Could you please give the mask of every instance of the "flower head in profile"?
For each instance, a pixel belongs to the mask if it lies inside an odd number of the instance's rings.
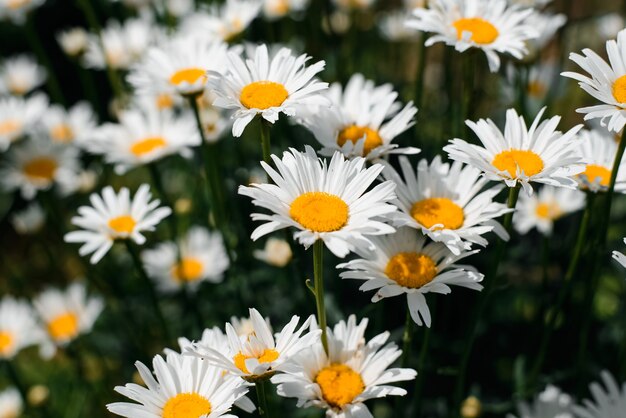
[[[595,382],[589,385],[593,400],[586,399],[579,405],[574,406],[574,412],[577,417],[582,418],[617,418],[622,416],[626,410],[626,382],[620,386],[613,376],[606,370],[601,373],[602,382],[604,386],[601,383]]]
[[[0,0],[0,20],[10,20],[13,24],[21,25],[25,23],[28,13],[44,4],[46,0]]]
[[[10,418],[16,418],[22,416],[23,406],[23,401],[21,396],[19,392],[16,388],[11,387],[0,392],[0,416]]]
[[[613,251],[612,255],[615,260],[624,267],[626,268],[626,254],[622,253],[618,251]],[[624,242],[626,245],[626,238],[624,238]]]
[[[356,317],[352,314],[347,321],[341,321],[328,331],[328,355],[319,341],[308,349],[302,351],[294,357],[287,373],[274,376],[271,382],[278,384],[277,393],[284,397],[297,398],[297,407],[315,407],[325,410],[327,418],[364,418],[373,416],[365,404],[367,400],[392,396],[406,396],[406,390],[390,384],[415,379],[417,372],[408,368],[389,368],[403,353],[394,343],[387,343],[389,332],[384,332],[367,341],[364,336],[369,320],[363,319],[357,324]]]
[[[0,152],[6,151],[13,143],[34,132],[40,119],[48,108],[48,98],[43,94],[38,94],[28,98],[14,97],[0,97]]]
[[[357,247],[372,247],[367,236],[391,233],[395,229],[381,220],[397,209],[389,203],[395,198],[394,190],[395,186],[391,181],[384,182],[367,191],[382,171],[384,166],[376,164],[365,169],[365,159],[359,157],[347,162],[341,153],[336,152],[329,163],[318,158],[311,147],[307,146],[304,153],[291,149],[285,152],[282,159],[272,155],[276,170],[265,163],[260,163],[275,184],[254,184],[250,187],[240,186],[239,193],[251,197],[254,205],[269,209],[273,214],[253,214],[251,219],[265,222],[252,233],[253,240],[280,229],[292,227],[298,230],[293,237],[307,248],[320,238],[335,256],[343,258]]]
[[[29,346],[41,343],[45,338],[45,334],[39,325],[35,314],[32,308],[27,302],[13,298],[12,296],[4,296],[0,301],[0,359],[10,359],[14,357],[23,349]],[[0,405],[0,417],[3,409]]]
[[[61,31],[56,34],[56,39],[64,53],[69,57],[74,58],[82,56],[87,50],[89,42],[89,35],[87,31],[81,27],[74,27]]]
[[[74,143],[80,147],[91,139],[97,124],[97,118],[90,104],[86,102],[79,102],[67,110],[63,106],[57,105],[51,105],[41,119],[41,129],[43,134],[50,138],[52,142],[64,144]]]
[[[372,238],[375,247],[374,251],[358,251],[359,258],[336,266],[346,270],[339,275],[344,279],[364,280],[361,291],[377,290],[371,302],[377,302],[384,298],[406,294],[410,314],[416,324],[431,327],[431,316],[424,295],[428,293],[450,294],[452,285],[481,290],[483,275],[468,266],[464,266],[453,264],[478,251],[463,252],[455,256],[443,243],[426,243],[426,237],[412,228],[404,227],[393,234]]]
[[[545,108],[539,112],[529,129],[523,118],[513,109],[507,110],[505,128],[502,132],[491,119],[481,119],[477,122],[467,121],[466,123],[477,136],[482,145],[475,145],[461,139],[453,139],[444,149],[451,159],[463,162],[479,169],[488,180],[502,181],[509,187],[514,187],[519,183],[529,195],[534,191],[530,183],[536,182],[559,187],[575,188],[577,184],[575,176],[584,170],[583,160],[577,150],[579,141],[576,135],[583,125],[577,125],[565,133],[558,132],[557,127],[561,118],[557,116],[541,121]]]
[[[513,221],[516,230],[522,235],[535,228],[541,233],[547,236],[551,236],[555,221],[569,214],[579,211],[585,204],[585,194],[579,191],[565,188],[558,188],[550,186],[544,186],[537,193],[530,196],[525,194],[520,197],[520,201],[516,207],[517,211]]]
[[[298,105],[326,105],[327,101],[319,92],[327,88],[328,84],[315,79],[315,75],[324,69],[325,61],[319,61],[307,67],[306,63],[311,58],[305,54],[295,57],[289,48],[281,48],[274,54],[270,54],[266,45],[262,44],[248,51],[248,56],[245,60],[241,55],[233,51],[228,52],[225,74],[209,73],[208,85],[218,96],[214,103],[215,106],[235,110],[234,116],[233,135],[238,138],[255,116],[259,115],[268,122],[274,123],[278,120],[280,113],[290,116],[295,116]]]
[[[426,45],[430,46],[438,42],[443,42],[450,46],[454,46],[457,51],[464,52],[472,48],[479,48],[486,54],[491,72],[497,72],[500,66],[500,54],[508,54],[520,60],[527,54],[526,41],[539,35],[535,28],[524,21],[534,10],[508,5],[506,0],[429,0],[429,8],[414,8],[413,17],[406,22],[408,26],[424,32],[429,32],[433,34],[426,41]]]
[[[564,393],[558,388],[552,385],[548,385],[541,393],[537,395],[531,404],[524,402],[518,403],[518,412],[517,416],[509,414],[506,418],[574,418],[573,409],[574,401],[568,394]]]
[[[28,55],[20,55],[14,57],[5,59],[0,66],[0,93],[7,93],[17,96],[24,96],[43,84],[47,76],[46,69],[39,65],[35,59]]]
[[[585,160],[585,170],[576,177],[582,190],[587,190],[595,193],[607,191],[609,187],[613,166],[618,148],[618,145],[613,134],[605,130],[594,129],[590,130],[581,130],[579,136],[581,139],[579,145],[579,151]],[[622,159],[615,183],[615,192],[626,193],[626,159]]]
[[[270,265],[278,267],[284,267],[291,261],[293,254],[290,246],[288,242],[278,238],[270,237],[266,242],[263,250],[255,250],[252,255],[257,259],[265,262]]]
[[[581,88],[594,98],[604,104],[581,108],[576,111],[585,114],[585,120],[589,120],[599,118],[603,126],[607,126],[610,131],[619,132],[626,126],[626,30],[622,30],[617,36],[617,40],[609,40],[606,44],[606,49],[609,61],[608,63],[591,49],[583,49],[582,54],[570,53],[570,59],[580,66],[588,75],[572,72],[565,72],[561,75],[577,80]]]
[[[78,210],[79,215],[72,218],[72,223],[82,229],[65,234],[65,241],[71,243],[83,243],[79,251],[80,256],[91,254],[90,262],[95,265],[110,249],[116,240],[131,239],[138,244],[143,244],[146,240],[142,233],[146,231],[153,231],[160,221],[171,214],[171,209],[167,207],[159,207],[160,200],[151,200],[150,186],[143,184],[132,199],[128,188],[123,188],[117,193],[109,186],[103,189],[101,194],[94,193],[90,197],[91,206],[81,206]]]
[[[182,22],[182,31],[189,33],[197,33],[208,38],[225,42],[233,42],[237,40],[259,14],[263,5],[263,0],[227,0],[219,4],[212,4],[206,12],[199,12],[192,14]]]

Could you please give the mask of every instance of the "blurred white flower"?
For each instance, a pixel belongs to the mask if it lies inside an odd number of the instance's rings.
[[[72,58],[81,56],[88,49],[89,36],[88,32],[84,29],[80,27],[75,27],[61,31],[56,34],[56,38],[61,48],[66,55]]]
[[[35,313],[28,302],[16,299],[11,296],[4,296],[0,301],[0,359],[11,359],[17,355],[22,349],[42,342],[45,338],[45,332],[39,325]],[[4,417],[3,413],[2,396],[0,393],[0,417]]]
[[[536,38],[530,39],[528,41],[530,51],[530,55],[536,58],[542,51],[552,40],[558,30],[566,24],[567,20],[567,16],[563,14],[557,14],[538,12],[534,12],[525,19],[525,23],[536,29],[540,35]]]
[[[585,399],[581,405],[574,406],[574,412],[578,418],[618,418],[622,417],[626,408],[626,383],[619,384],[611,374],[606,370],[601,373],[603,386],[598,382],[594,382],[588,386],[594,400]]]
[[[34,9],[40,7],[47,0],[0,0],[0,20],[10,20],[12,23],[20,25],[25,23],[28,13]]]
[[[558,388],[549,384],[544,391],[537,395],[531,404],[523,402],[518,404],[518,416],[508,414],[506,418],[574,418],[572,410],[574,402],[570,395],[564,393]]]
[[[516,209],[516,214],[514,218],[514,225],[516,230],[523,235],[533,228],[537,228],[538,231],[547,236],[551,235],[555,221],[562,217],[575,212],[584,207],[585,203],[585,194],[579,191],[565,188],[559,188],[551,186],[545,186],[536,193],[531,196],[522,193]]]
[[[16,388],[11,387],[0,392],[0,417],[13,418],[18,418],[22,416],[23,406],[23,401],[19,392]]]
[[[400,10],[395,10],[395,11],[379,14],[377,24],[382,36],[387,40],[392,42],[411,41],[415,40],[419,38],[418,33],[413,29],[407,26],[406,23],[411,15],[408,11]]]
[[[585,158],[585,170],[576,177],[579,182],[579,187],[584,190],[589,190],[595,193],[600,192],[607,192],[609,185],[613,167],[616,156],[618,145],[613,134],[603,129],[598,129],[586,130],[579,131],[579,153]],[[615,191],[621,193],[626,193],[626,158],[622,158],[617,176],[615,186]]]
[[[264,0],[263,8],[264,16],[269,19],[272,20],[278,19],[293,13],[303,12],[308,6],[310,0]]]
[[[41,127],[45,135],[52,141],[56,143],[66,144],[73,143],[78,146],[81,146],[89,141],[92,137],[97,124],[97,118],[90,104],[86,102],[79,102],[67,110],[62,105],[51,105],[41,119]]]
[[[47,78],[47,74],[45,68],[39,65],[34,57],[27,55],[18,55],[4,60],[0,66],[0,93],[8,93],[17,96],[24,96],[43,84]]]
[[[291,261],[293,253],[290,246],[287,241],[271,237],[266,242],[263,250],[255,250],[252,255],[257,259],[262,261],[270,265],[278,267],[284,267]]]
[[[43,94],[38,94],[28,98],[14,97],[0,97],[0,152],[4,152],[10,147],[12,143],[35,131],[38,123],[48,107],[48,98]]]
[[[191,15],[182,22],[181,26],[183,32],[188,32],[200,34],[202,36],[207,36],[211,39],[220,40],[227,42],[233,41],[248,28],[250,24],[259,14],[263,5],[263,0],[227,0],[222,4],[212,4],[207,12],[199,12]]]
[[[25,209],[15,213],[11,217],[11,223],[16,232],[23,235],[33,234],[39,231],[43,226],[46,219],[46,215],[44,211],[38,203],[32,203]]]

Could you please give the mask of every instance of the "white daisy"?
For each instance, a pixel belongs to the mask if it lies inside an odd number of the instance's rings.
[[[532,404],[528,405],[525,401],[518,404],[518,418],[574,418],[572,410],[573,401],[570,395],[564,393],[558,388],[549,384],[544,391],[537,395]],[[517,418],[515,415],[508,414],[506,418]]]
[[[158,245],[155,249],[143,251],[141,256],[147,272],[156,281],[159,288],[166,293],[178,290],[187,284],[192,290],[196,290],[203,281],[218,283],[222,281],[224,272],[229,268],[229,261],[221,235],[217,233],[211,233],[203,227],[192,227],[182,239],[178,247],[174,242],[168,242]],[[178,262],[178,251],[179,247],[181,260]]]
[[[254,335],[255,331],[255,325],[253,320],[251,316],[247,317],[242,317],[230,316],[230,322],[235,332],[238,336],[243,338],[247,340],[251,335]],[[273,331],[269,318],[265,317],[265,322],[270,333],[273,333]]]
[[[581,140],[579,144],[579,152],[586,161],[585,170],[577,178],[582,189],[594,192],[607,191],[609,186],[613,166],[616,156],[618,145],[613,135],[605,130],[593,129],[580,131],[579,136]],[[626,193],[626,159],[622,159],[616,180],[615,188],[615,192]]]
[[[491,72],[497,72],[500,66],[500,58],[498,54],[507,53],[518,59],[522,59],[527,53],[526,41],[539,35],[536,29],[524,21],[534,11],[530,9],[523,9],[517,6],[508,6],[506,0],[429,0],[429,8],[417,8],[413,10],[413,18],[407,22],[407,26],[426,32],[434,33],[425,41],[427,47],[439,42],[443,42],[454,47],[458,52],[464,52],[471,48],[479,48],[486,54]]]
[[[143,244],[147,239],[142,235],[142,231],[153,231],[160,221],[171,214],[171,209],[167,207],[159,207],[159,200],[151,200],[150,186],[143,184],[131,200],[128,188],[122,188],[117,194],[110,185],[102,190],[102,196],[94,193],[90,197],[91,206],[81,206],[78,210],[79,216],[72,217],[72,223],[83,229],[65,234],[65,241],[71,243],[83,243],[79,251],[81,256],[93,253],[90,259],[91,264],[97,263],[108,251],[117,239],[131,239],[138,244]]]
[[[264,16],[270,20],[275,20],[290,14],[299,13],[305,11],[309,4],[309,0],[264,0],[263,7]]]
[[[551,42],[558,30],[566,24],[567,20],[567,16],[563,14],[557,14],[535,11],[526,18],[525,23],[538,31],[539,35],[537,38],[531,39],[528,41],[531,51],[531,55],[537,55]]]
[[[277,392],[280,396],[298,398],[297,407],[314,407],[324,409],[328,418],[373,418],[364,401],[389,396],[406,396],[406,390],[389,384],[414,379],[417,374],[415,370],[407,368],[388,368],[392,363],[399,358],[402,352],[394,343],[385,344],[389,337],[389,332],[384,332],[367,341],[364,335],[369,320],[364,319],[357,325],[355,316],[351,315],[347,322],[341,321],[332,330],[328,329],[328,355],[320,342],[295,356],[287,373],[273,377],[272,382],[278,384]]]
[[[0,417],[9,418],[17,418],[22,416],[23,406],[23,401],[19,392],[17,389],[11,387],[0,392]]]
[[[57,346],[65,346],[82,334],[89,333],[104,307],[103,299],[94,296],[88,297],[85,284],[79,283],[74,283],[64,290],[54,289],[45,290],[33,300],[33,305],[44,325],[47,332],[48,339],[42,345],[41,351],[43,356],[48,358],[54,355]]]
[[[4,60],[0,66],[0,93],[7,93],[18,96],[23,96],[40,86],[45,82],[47,75],[45,68],[39,65],[33,56],[25,55],[19,55]]]
[[[307,146],[304,153],[291,149],[283,154],[283,160],[271,155],[278,172],[264,162],[260,163],[275,184],[254,184],[250,187],[240,186],[239,193],[251,197],[254,205],[269,209],[273,214],[252,214],[252,220],[266,221],[253,232],[251,238],[255,240],[274,231],[289,227],[297,228],[294,238],[307,248],[320,238],[330,251],[342,258],[358,247],[372,247],[367,236],[394,233],[394,228],[377,219],[387,216],[397,209],[388,203],[395,198],[394,190],[395,185],[389,181],[377,185],[371,190],[366,192],[383,170],[383,166],[375,164],[365,169],[365,159],[359,157],[347,162],[341,153],[336,152],[329,163],[318,158],[311,146]]]
[[[10,20],[12,23],[20,25],[25,23],[28,13],[44,4],[46,0],[0,0],[0,19],[5,20]]]
[[[531,182],[543,183],[555,186],[575,188],[577,183],[574,177],[584,170],[583,161],[577,151],[579,140],[576,135],[583,125],[577,125],[564,134],[556,130],[561,116],[556,116],[541,122],[545,108],[539,112],[529,129],[523,118],[513,109],[507,110],[504,132],[500,131],[491,119],[481,119],[477,122],[466,121],[467,125],[474,131],[483,146],[471,144],[461,139],[453,139],[443,150],[449,153],[449,158],[466,163],[478,168],[488,180],[502,181],[509,187],[514,187],[519,183],[529,195],[533,193]]]
[[[592,394],[593,400],[585,399],[582,404],[574,407],[574,412],[578,418],[618,418],[622,416],[626,410],[626,382],[620,386],[613,376],[606,370],[601,373],[602,380],[605,387],[597,382],[592,383],[589,387]]]
[[[56,39],[64,53],[71,58],[79,57],[87,50],[89,41],[89,35],[87,31],[80,27],[75,27],[61,31],[56,34]]]
[[[394,225],[411,227],[420,230],[435,241],[444,243],[453,253],[458,255],[462,249],[469,250],[474,243],[485,247],[489,242],[481,236],[492,231],[503,239],[508,239],[508,235],[502,226],[495,219],[510,211],[506,206],[493,200],[503,188],[496,186],[483,191],[488,182],[476,168],[456,162],[450,164],[442,162],[440,157],[436,156],[430,165],[426,159],[420,161],[415,172],[406,156],[400,158],[402,177],[388,164],[382,175],[396,184],[397,199],[396,204],[401,210],[391,215]]]
[[[420,150],[414,147],[398,148],[398,144],[392,144],[393,139],[412,126],[417,110],[410,101],[401,111],[397,112],[401,105],[396,101],[398,93],[387,90],[387,86],[374,87],[372,82],[366,79],[360,74],[354,74],[342,93],[340,84],[333,84],[325,96],[332,102],[330,107],[322,106],[314,108],[305,114],[302,122],[313,134],[323,147],[319,154],[325,156],[332,156],[335,151],[341,151],[348,159],[357,156],[364,157],[368,160],[375,160],[390,154],[417,154]]]
[[[229,374],[224,374],[222,370],[201,359],[169,352],[164,360],[159,354],[153,358],[153,374],[141,361],[135,364],[146,387],[131,383],[116,387],[115,391],[137,403],[119,402],[108,404],[106,409],[115,414],[130,418],[142,417],[147,418],[200,418],[237,417],[228,413],[235,402],[246,394],[248,389],[243,380]]]
[[[397,10],[382,14],[378,17],[377,25],[382,36],[382,37],[389,41],[394,42],[414,41],[414,40],[418,39],[418,35],[414,29],[408,27],[406,24],[411,15],[410,10]]]
[[[263,250],[254,250],[253,255],[256,259],[263,261],[270,265],[278,267],[284,267],[291,261],[293,254],[290,246],[287,241],[276,238],[270,237],[266,242]]]
[[[22,235],[34,234],[42,229],[46,219],[46,214],[39,204],[35,203],[31,203],[26,209],[15,213],[11,216],[10,221],[16,232]]]
[[[165,0],[165,8],[170,15],[176,17],[177,19],[181,19],[195,12],[195,0]]]
[[[514,220],[514,227],[520,234],[524,235],[533,228],[537,228],[538,231],[547,236],[551,235],[555,221],[584,207],[585,203],[585,194],[577,190],[548,186],[544,186],[537,193],[530,196],[523,194],[520,198]]]
[[[62,143],[74,143],[80,146],[89,140],[93,134],[97,124],[96,116],[90,104],[86,102],[79,102],[67,110],[63,106],[57,105],[51,105],[41,119],[41,124],[44,132],[53,142]]]
[[[612,255],[615,260],[623,266],[626,267],[626,254],[621,253],[617,251],[613,251]],[[624,242],[626,245],[626,239],[625,237]]]
[[[295,116],[297,105],[326,105],[326,100],[318,93],[327,88],[328,84],[314,79],[315,75],[324,69],[325,61],[320,61],[310,66],[304,65],[311,58],[305,54],[296,58],[288,48],[281,48],[277,53],[270,57],[267,46],[263,44],[258,46],[249,53],[246,61],[238,54],[232,51],[227,54],[227,69],[225,75],[218,73],[209,73],[208,85],[218,97],[214,103],[215,106],[230,109],[236,109],[234,116],[233,135],[238,138],[256,115],[260,115],[269,122],[275,123],[281,112],[288,116]]]
[[[182,31],[185,32],[199,33],[212,39],[221,40],[225,42],[229,42],[233,41],[247,29],[250,24],[259,14],[263,5],[263,0],[226,0],[226,2],[220,5],[216,4],[211,5],[207,12],[199,12],[193,14],[182,22]]]
[[[187,353],[205,359],[219,367],[252,382],[269,377],[277,372],[283,371],[283,367],[293,355],[310,346],[320,339],[320,330],[304,332],[309,328],[313,317],[309,317],[297,330],[299,316],[293,316],[291,320],[280,332],[273,336],[270,326],[256,309],[252,308],[249,311],[253,332],[245,336],[238,335],[231,323],[226,323],[226,333],[228,338],[229,348],[226,352],[220,351],[213,347],[197,343],[187,349]]]
[[[33,132],[37,124],[47,109],[48,105],[48,98],[43,94],[38,94],[29,98],[9,97],[0,98],[0,152],[6,151],[12,143]]]
[[[4,296],[0,301],[0,359],[11,359],[20,351],[24,348],[42,342],[45,337],[44,331],[40,328],[33,310],[27,302],[15,299],[11,296]],[[0,406],[0,417],[2,415]]]
[[[609,61],[608,63],[591,49],[582,50],[583,55],[571,53],[569,58],[580,66],[589,76],[573,72],[565,72],[561,75],[578,81],[581,88],[593,97],[604,104],[577,109],[577,112],[585,114],[585,120],[600,118],[603,126],[608,126],[609,131],[620,132],[626,124],[626,30],[622,30],[617,36],[617,41],[613,40],[607,41],[606,48]]]

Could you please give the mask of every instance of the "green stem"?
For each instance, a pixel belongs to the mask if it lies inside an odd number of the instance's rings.
[[[606,247],[609,223],[611,211],[611,206],[618,174],[626,146],[626,128],[622,133],[613,164],[609,186],[606,196],[604,211],[604,215],[602,219],[600,234],[601,240],[601,245],[597,252],[603,252]]]
[[[423,383],[425,379],[426,375],[424,368],[430,345],[431,328],[426,326],[425,330],[420,353],[418,361],[418,369],[417,367],[418,374],[416,378],[415,388],[414,392],[414,396],[415,402],[413,410],[413,416],[417,417],[421,416],[422,398]]]
[[[528,80],[529,74],[529,68],[525,65],[520,64],[518,67],[518,98],[517,96],[519,114],[525,118],[527,109]]]
[[[418,61],[415,85],[415,95],[414,99],[415,105],[418,109],[421,108],[424,86],[424,77],[426,62],[427,49],[425,43],[427,39],[427,36],[424,32],[418,42],[419,46],[417,56]]]
[[[174,206],[168,197],[160,175],[155,163],[151,163],[147,165],[153,184],[159,195],[159,197],[164,206],[169,206],[172,210],[172,215],[169,219],[171,238],[174,241],[178,248],[179,246],[177,241],[178,233],[178,229]],[[179,255],[179,262],[180,260],[180,251],[178,251]]]
[[[268,164],[271,164],[271,149],[270,128],[269,123],[261,119],[261,143],[262,147],[263,161]]]
[[[325,352],[328,353],[327,326],[324,299],[323,263],[323,255],[324,245],[322,240],[318,239],[314,244],[313,252],[314,270],[314,288],[316,300],[317,315],[319,326],[322,331],[321,339]]]
[[[405,324],[402,341],[403,341],[403,350],[401,360],[401,367],[407,367],[408,361],[410,359],[412,338],[413,334],[414,324],[412,317],[411,319],[410,311],[407,309]]]
[[[266,389],[266,380],[261,380],[263,381],[256,382],[255,385],[257,395],[258,411],[260,416],[265,417],[269,417],[270,416],[268,407]]]

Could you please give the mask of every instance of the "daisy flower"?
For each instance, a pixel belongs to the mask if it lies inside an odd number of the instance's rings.
[[[306,146],[305,152],[299,152],[292,148],[283,154],[282,160],[272,155],[277,171],[264,162],[260,163],[275,184],[252,184],[251,187],[239,186],[239,193],[251,197],[254,205],[269,209],[273,214],[253,214],[251,219],[265,222],[252,233],[251,238],[255,240],[274,231],[290,227],[298,229],[293,237],[307,248],[320,238],[330,251],[342,258],[357,247],[372,247],[367,236],[392,233],[394,228],[377,219],[387,216],[397,209],[389,203],[395,198],[394,190],[395,185],[389,181],[377,185],[371,190],[366,192],[383,170],[383,166],[375,164],[365,169],[365,159],[359,157],[347,162],[341,153],[336,152],[329,163],[318,158],[311,146]]]
[[[621,30],[617,36],[617,40],[609,40],[606,44],[607,55],[609,59],[608,63],[591,49],[583,49],[582,54],[570,53],[570,59],[580,66],[589,76],[573,72],[563,72],[562,75],[578,81],[581,88],[603,104],[577,109],[577,112],[585,114],[585,120],[600,118],[602,126],[607,126],[610,131],[620,132],[626,124],[626,30]]]
[[[29,98],[10,97],[0,98],[0,152],[6,151],[12,143],[33,132],[40,119],[48,107],[48,98],[43,94],[38,94]]]
[[[82,334],[89,333],[104,307],[104,301],[99,297],[88,297],[85,284],[80,283],[74,283],[65,290],[53,289],[46,290],[33,299],[33,305],[44,325],[49,338],[42,344],[42,355],[47,358],[53,357],[57,346],[65,346]]]
[[[247,29],[250,24],[259,14],[263,5],[263,0],[227,0],[224,3],[219,5],[215,4],[210,7],[207,12],[201,12],[193,14],[182,23],[182,31],[199,33],[212,39],[220,40],[226,42],[232,42]]]
[[[270,20],[275,20],[283,17],[289,14],[302,12],[305,11],[309,3],[309,0],[264,0],[263,7],[264,16]]]
[[[394,343],[386,343],[389,337],[389,332],[384,332],[367,341],[364,335],[369,320],[364,319],[357,325],[355,316],[351,315],[346,322],[341,320],[332,330],[328,330],[328,342],[329,350],[327,355],[320,341],[294,357],[290,371],[273,377],[272,382],[278,384],[277,392],[280,396],[298,398],[297,407],[314,407],[324,409],[328,418],[369,418],[373,416],[364,402],[368,400],[390,396],[405,396],[407,393],[405,389],[390,385],[391,383],[412,380],[416,377],[416,371],[408,368],[388,368],[394,361],[399,358],[402,352]]]
[[[398,93],[388,90],[386,86],[374,87],[372,82],[366,79],[360,74],[354,74],[342,93],[340,84],[333,84],[325,95],[331,103],[331,107],[322,106],[306,113],[302,122],[313,134],[323,147],[319,154],[325,156],[331,156],[338,150],[348,158],[356,156],[364,157],[368,160],[375,160],[390,154],[417,154],[420,150],[414,147],[402,148],[390,142],[414,124],[413,120],[417,110],[411,101],[398,112],[401,105],[396,101]]]
[[[522,59],[528,52],[526,46],[526,41],[539,35],[535,28],[524,21],[534,11],[530,9],[523,9],[517,6],[508,6],[506,0],[430,0],[428,8],[417,8],[413,10],[413,18],[407,21],[408,26],[421,31],[433,33],[425,42],[426,46],[430,46],[438,42],[442,42],[454,47],[459,52],[464,52],[471,48],[479,48],[486,54],[491,72],[497,72],[500,66],[500,58],[498,54],[506,53],[518,59]]]
[[[79,102],[67,110],[63,106],[57,105],[51,105],[41,119],[41,124],[44,132],[53,142],[66,144],[72,142],[80,145],[88,141],[96,128],[97,122],[96,116],[90,104],[86,102]]]
[[[284,267],[291,261],[293,254],[290,246],[287,241],[271,237],[266,242],[263,250],[254,250],[253,255],[255,258],[275,267]]]
[[[157,283],[158,287],[164,292],[171,292],[182,289],[187,283],[192,290],[196,290],[203,281],[218,283],[223,280],[223,273],[229,268],[229,261],[221,235],[217,233],[211,233],[203,227],[192,227],[183,238],[178,246],[173,242],[168,242],[158,245],[155,249],[143,251],[141,256],[147,272]],[[178,262],[178,253],[179,247],[181,260]]]
[[[626,254],[621,253],[617,251],[613,251],[612,255],[615,260],[619,263],[626,268]],[[626,245],[626,238],[624,238],[624,242]]]
[[[46,214],[39,204],[35,203],[31,203],[26,209],[15,213],[11,216],[10,221],[13,227],[18,234],[26,235],[29,234],[34,234],[41,230],[46,220]]]
[[[613,166],[618,148],[618,146],[613,135],[605,130],[592,129],[594,130],[583,130],[578,134],[581,139],[579,146],[579,151],[586,161],[585,170],[577,177],[581,189],[589,190],[595,193],[608,190]],[[615,188],[615,192],[626,193],[626,159],[622,159],[616,180]]]
[[[607,371],[603,371],[601,375],[604,386],[597,382],[592,383],[589,387],[592,394],[593,400],[585,399],[582,405],[578,405],[574,406],[574,412],[578,418],[617,418],[623,415],[626,410],[626,382],[620,386],[613,376]]]
[[[304,332],[309,328],[313,317],[309,317],[297,330],[299,316],[293,316],[291,320],[280,332],[273,336],[269,325],[256,309],[250,308],[250,318],[254,332],[242,337],[238,334],[230,323],[226,323],[226,330],[229,346],[228,351],[219,351],[211,346],[195,343],[192,347],[187,349],[187,353],[207,360],[221,369],[227,370],[233,374],[241,377],[245,380],[253,382],[268,378],[278,372],[283,371],[283,367],[293,355],[310,346],[320,338],[320,330]]]
[[[201,359],[170,352],[164,358],[158,354],[153,360],[153,373],[141,362],[134,363],[146,387],[131,383],[116,387],[115,391],[135,402],[119,402],[108,404],[107,409],[114,414],[130,418],[140,417],[149,418],[201,418],[236,417],[228,413],[235,402],[246,394],[248,389],[244,381],[229,374],[224,374],[222,370]]]
[[[19,392],[16,388],[11,387],[0,392],[0,416],[8,418],[16,418],[22,416],[23,406],[23,401],[21,396]]]
[[[518,418],[574,418],[572,410],[573,406],[573,401],[570,395],[564,393],[558,388],[549,384],[544,391],[537,395],[530,405],[524,402],[518,403]],[[517,418],[515,415],[508,414],[506,418]]]
[[[241,317],[231,316],[230,322],[236,334],[237,335],[247,340],[251,335],[254,335],[255,331],[255,324],[252,316],[246,317]],[[272,327],[269,318],[265,317],[265,322],[270,333],[273,333]]]
[[[539,34],[537,38],[531,39],[528,41],[532,54],[535,55],[539,54],[550,42],[554,37],[558,30],[566,24],[567,20],[567,16],[563,14],[555,14],[535,11],[526,18],[525,23],[537,30]]]
[[[0,66],[0,92],[7,93],[18,96],[23,96],[40,86],[45,82],[47,75],[45,68],[39,65],[35,59],[28,55],[19,55],[5,60]]]
[[[397,10],[391,12],[385,13],[379,16],[377,25],[382,36],[386,40],[393,42],[413,41],[418,38],[416,31],[406,25],[407,20],[409,19],[411,15],[410,10]]]
[[[515,228],[522,236],[535,227],[542,235],[551,236],[555,221],[569,214],[576,212],[584,207],[585,203],[585,194],[579,191],[565,188],[558,188],[550,186],[544,186],[539,192],[530,196],[523,194],[520,198],[518,205],[516,207],[517,211],[513,221]]]
[[[0,168],[0,183],[6,191],[20,190],[22,196],[26,199],[33,199],[38,192],[50,189],[53,185],[57,185],[61,194],[66,195],[75,191],[78,186],[78,174],[80,170],[79,153],[78,149],[53,143],[46,139],[37,139],[33,138],[15,146],[7,153],[5,162]]]
[[[502,181],[509,187],[514,187],[519,183],[528,194],[532,194],[533,189],[530,183],[534,182],[563,187],[575,188],[577,183],[574,177],[584,170],[583,160],[579,155],[577,149],[579,142],[576,135],[583,125],[577,125],[564,134],[556,130],[561,116],[556,116],[541,122],[545,108],[543,108],[536,117],[529,130],[523,117],[518,115],[514,109],[507,110],[505,130],[501,132],[491,119],[481,119],[477,122],[466,121],[467,125],[474,131],[483,146],[471,144],[461,139],[453,139],[444,149],[451,159],[463,162],[478,168],[488,180]]]
[[[415,323],[431,327],[431,316],[424,295],[430,292],[434,293],[447,294],[451,292],[450,285],[455,285],[477,290],[482,290],[480,283],[484,276],[468,266],[459,266],[454,263],[479,251],[463,252],[455,256],[443,243],[426,243],[425,236],[411,228],[401,228],[394,234],[371,238],[375,247],[374,251],[358,251],[360,258],[336,266],[348,270],[340,273],[341,279],[353,279],[366,281],[359,289],[363,291],[378,290],[371,300],[376,303],[383,298],[406,294],[410,314]]]
[[[214,106],[236,110],[234,114],[233,136],[238,137],[257,114],[272,124],[277,121],[281,112],[288,116],[295,116],[297,105],[325,105],[327,100],[318,93],[327,88],[328,84],[314,79],[315,75],[324,69],[325,61],[320,61],[307,67],[306,62],[311,58],[305,54],[295,57],[290,49],[282,48],[275,54],[269,55],[267,46],[262,44],[250,51],[246,60],[232,50],[227,53],[226,74],[209,73],[208,85],[218,97],[214,102]]]
[[[462,249],[469,250],[474,243],[485,247],[489,242],[481,236],[492,231],[503,239],[508,239],[508,235],[502,226],[495,219],[510,211],[506,206],[493,200],[501,190],[501,187],[493,187],[483,191],[488,182],[477,169],[457,162],[450,164],[441,162],[441,157],[436,156],[430,165],[425,158],[419,162],[416,173],[406,157],[400,157],[401,176],[388,163],[383,172],[384,178],[396,184],[397,201],[395,203],[401,210],[391,215],[394,225],[411,227],[419,230],[435,241],[444,243],[455,254],[459,255]]]
[[[89,39],[89,35],[87,31],[79,26],[61,31],[56,34],[56,39],[64,53],[71,58],[82,56],[88,48]]]
[[[28,13],[44,4],[46,0],[0,0],[0,20],[9,20],[15,24],[21,25],[25,23]]]
[[[83,229],[65,234],[65,242],[74,243],[83,243],[79,251],[80,256],[91,254],[90,263],[96,264],[111,248],[115,240],[126,239],[131,239],[138,244],[142,244],[147,240],[141,232],[154,230],[160,221],[171,214],[171,209],[167,207],[159,207],[160,200],[151,200],[150,187],[146,184],[142,184],[132,200],[128,188],[123,188],[117,193],[109,186],[105,188],[100,195],[94,193],[90,197],[91,206],[81,206],[78,210],[79,216],[72,217],[72,223]]]
[[[117,172],[121,174],[132,168],[154,162],[170,155],[178,154],[188,158],[193,155],[189,147],[200,145],[200,139],[193,116],[187,113],[180,115],[170,111],[160,111],[154,106],[138,106],[122,111],[119,116],[119,123],[106,123],[94,132],[92,139],[84,143],[84,147],[92,153],[104,155],[105,161],[114,164]]]
[[[11,359],[22,349],[32,345],[40,343],[44,339],[45,335],[42,329],[40,328],[33,310],[27,302],[16,299],[10,296],[4,296],[0,301],[0,359]],[[2,416],[1,411],[0,406],[0,416]]]

